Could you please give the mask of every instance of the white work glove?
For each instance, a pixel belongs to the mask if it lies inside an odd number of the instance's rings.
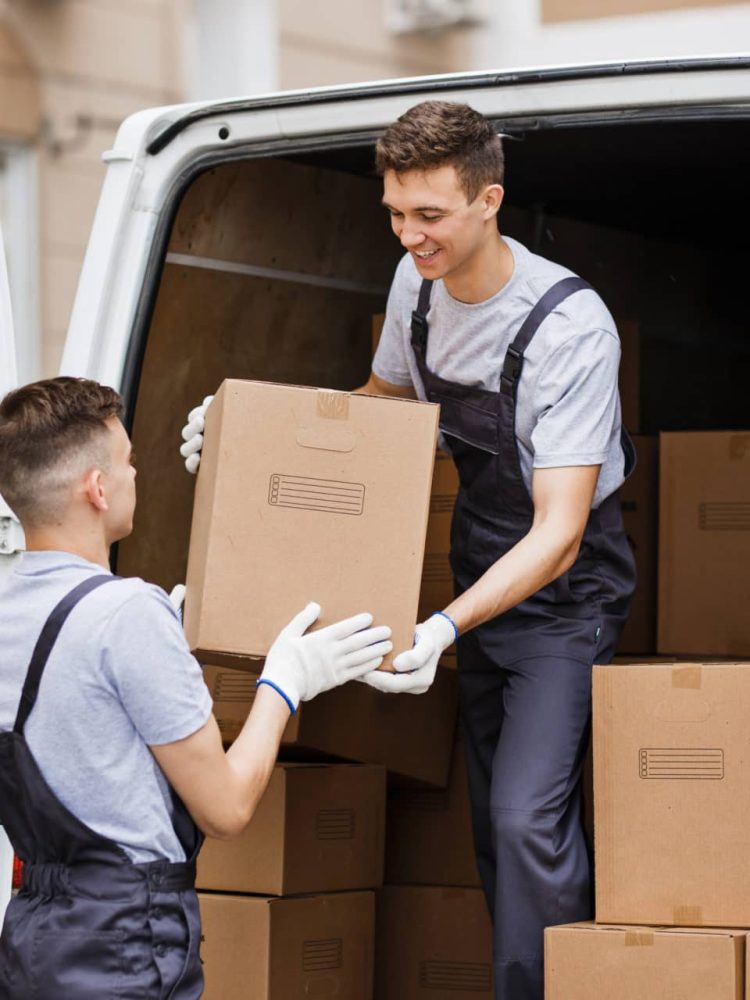
[[[424,622],[416,626],[413,648],[396,656],[393,661],[394,673],[380,671],[362,677],[361,681],[382,692],[422,694],[428,690],[434,680],[440,656],[457,639],[457,631],[451,619],[440,613],[436,613]]]
[[[182,428],[181,435],[185,443],[180,446],[180,453],[185,459],[185,467],[189,473],[196,474],[201,460],[201,451],[203,444],[203,434],[205,423],[205,414],[214,396],[208,394],[199,406],[192,409],[188,415],[186,425]]]
[[[320,629],[307,635],[306,630],[319,618],[320,606],[311,602],[279,633],[268,654],[258,684],[269,684],[282,696],[293,714],[300,701],[310,700],[318,694],[351,680],[357,679],[380,666],[385,655],[392,650],[391,629],[386,626],[370,627],[373,620],[371,613],[363,613]]]
[[[169,599],[181,620],[182,620],[182,608],[186,592],[186,588],[184,584],[177,584],[169,593]]]

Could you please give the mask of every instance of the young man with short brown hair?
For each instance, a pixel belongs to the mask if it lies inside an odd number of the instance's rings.
[[[502,146],[491,124],[467,105],[428,101],[407,111],[377,142],[376,158],[393,230],[407,252],[398,267],[390,293],[382,336],[365,391],[439,401],[443,442],[457,464],[461,484],[454,514],[451,557],[456,598],[417,627],[416,646],[395,658],[396,674],[367,677],[366,682],[383,691],[425,691],[433,679],[441,652],[458,637],[458,669],[478,864],[494,923],[497,1000],[543,1000],[543,927],[591,917],[589,861],[580,819],[580,775],[589,729],[592,664],[612,657],[634,586],[634,562],[623,531],[617,491],[633,464],[632,446],[622,430],[617,382],[620,347],[614,321],[595,291],[565,268],[537,256],[499,231],[497,220],[504,196]]]
[[[22,890],[10,902],[0,937],[0,1000],[102,1000],[106,997],[195,1000],[204,992],[199,956],[200,924],[194,885],[196,856],[204,834],[228,839],[246,826],[270,778],[284,727],[300,701],[375,669],[391,647],[388,627],[370,628],[372,617],[366,613],[306,635],[321,608],[311,603],[279,634],[266,659],[255,702],[240,735],[225,754],[200,666],[189,653],[178,614],[164,591],[137,578],[119,579],[109,572],[109,547],[131,532],[136,499],[132,446],[120,419],[122,403],[116,391],[86,379],[58,378],[22,387],[0,401],[0,490],[23,524],[27,550],[3,589],[3,624],[0,641],[0,819],[24,865]]]

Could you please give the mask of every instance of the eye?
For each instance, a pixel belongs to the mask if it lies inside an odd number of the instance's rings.
[[[422,213],[421,216],[422,219],[427,222],[434,222],[439,220],[443,217],[440,215],[429,215]]]

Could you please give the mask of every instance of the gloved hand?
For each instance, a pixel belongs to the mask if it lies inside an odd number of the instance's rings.
[[[177,612],[182,621],[182,608],[185,596],[186,590],[185,584],[177,584],[170,592],[168,596],[170,601]]]
[[[371,627],[372,615],[363,613],[305,635],[306,630],[319,618],[320,606],[311,602],[279,633],[268,654],[258,684],[269,684],[284,698],[293,714],[300,701],[310,700],[318,694],[351,680],[357,679],[380,666],[385,655],[392,650],[391,629],[386,626]]]
[[[365,683],[381,692],[423,694],[428,690],[434,680],[440,655],[457,639],[457,629],[450,618],[440,613],[436,613],[424,622],[416,626],[414,644],[413,648],[396,656],[393,662],[395,673],[380,671],[374,674],[368,674],[360,679]]]
[[[186,425],[182,428],[181,435],[185,443],[180,446],[180,453],[185,459],[185,466],[188,472],[196,474],[200,463],[206,412],[214,396],[208,394],[199,406],[192,409],[188,415]]]

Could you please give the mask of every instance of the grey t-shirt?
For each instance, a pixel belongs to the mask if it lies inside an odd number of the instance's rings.
[[[592,290],[581,290],[560,304],[539,328],[526,351],[517,395],[516,434],[523,478],[530,492],[533,468],[602,465],[593,502],[595,508],[623,483],[624,459],[620,441],[621,421],[618,380],[620,345],[614,320],[599,296]],[[505,353],[533,306],[552,285],[573,272],[533,253],[512,238],[504,237],[514,259],[514,271],[508,283],[493,297],[473,305],[454,300],[440,279],[433,284],[429,314],[429,335],[426,362],[431,371],[445,380],[498,392]],[[421,279],[409,253],[400,260],[390,291],[384,327],[372,367],[375,374],[394,385],[414,387],[420,399],[426,398],[411,345],[410,319],[417,302]]]
[[[27,742],[46,781],[62,803],[90,828],[119,844],[134,862],[185,860],[171,821],[172,803],[169,786],[148,747],[189,737],[206,723],[213,705],[199,665],[189,652],[178,616],[164,591],[136,577],[109,582],[83,598],[68,617],[51,652],[40,686],[38,700],[24,728]],[[84,579],[105,572],[101,567],[66,552],[26,552],[0,593],[0,731],[13,728],[23,682],[35,643],[48,616],[58,601]]]

